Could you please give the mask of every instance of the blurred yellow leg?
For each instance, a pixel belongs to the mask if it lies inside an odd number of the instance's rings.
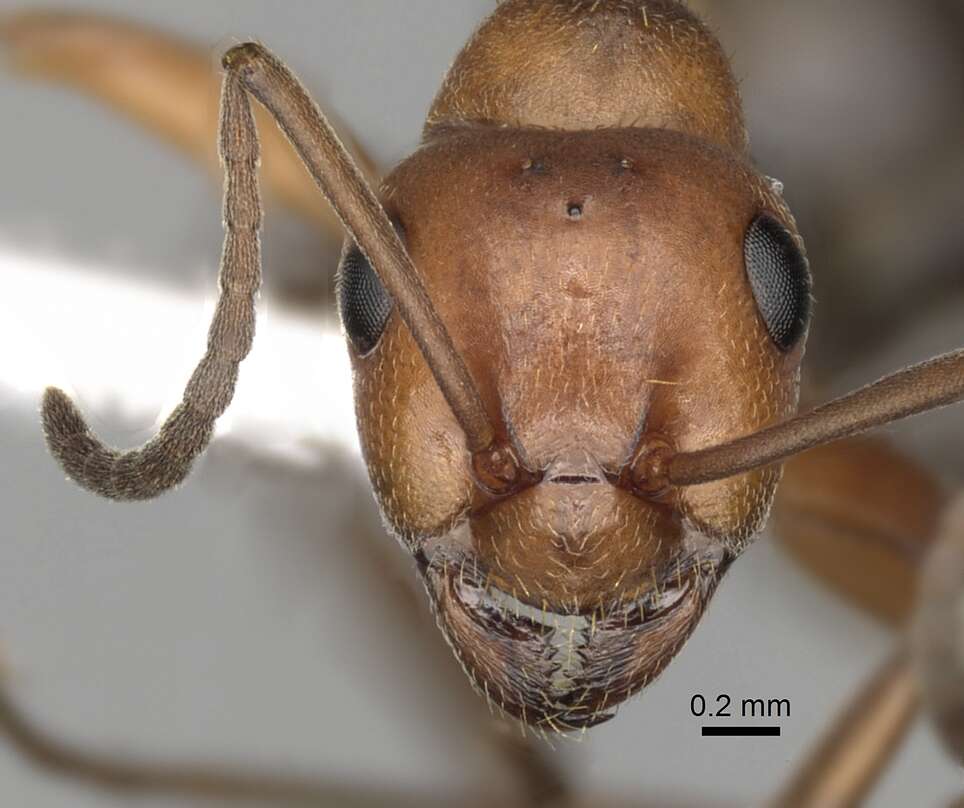
[[[162,32],[117,19],[85,13],[55,12],[15,12],[0,16],[0,51],[9,65],[21,74],[64,84],[96,98],[202,163],[220,183],[217,136],[221,80],[220,55]],[[287,141],[268,114],[259,106],[255,111],[261,142],[263,167],[260,175],[268,193],[296,212],[320,225],[340,242],[343,229]],[[358,144],[350,140],[345,143],[369,180],[377,187],[379,174]],[[338,130],[345,133],[346,128],[339,122]]]
[[[425,795],[415,795],[361,787],[317,784],[265,773],[252,773],[248,766],[232,769],[209,766],[146,764],[100,754],[49,736],[20,712],[0,682],[0,731],[25,760],[42,769],[110,792],[134,794],[158,794],[173,795],[198,799],[264,804],[275,806],[303,806],[355,808],[377,808],[384,805],[441,808],[451,803]],[[487,805],[483,799],[465,803],[481,807]]]
[[[913,646],[926,707],[935,724],[947,750],[960,764],[964,766],[964,496],[960,496],[947,512],[941,527],[941,539],[925,565],[922,577],[920,605],[913,626]]]
[[[921,701],[932,719],[948,751],[959,762],[964,763],[964,496],[960,498],[939,517],[928,556],[920,573],[918,601],[910,630],[902,633],[901,650],[879,671],[837,719],[778,797],[771,804],[772,808],[851,808],[862,803],[895,753]]]
[[[904,624],[914,606],[919,566],[936,533],[938,520],[948,498],[937,481],[928,473],[880,439],[855,439],[811,450],[788,461],[771,520],[776,538],[797,560],[850,601],[892,625]]]
[[[949,507],[950,499],[933,477],[880,440],[852,441],[808,452],[789,462],[773,518],[777,536],[790,552],[834,589],[877,616],[904,629],[913,626],[912,635],[902,629],[901,650],[868,683],[820,741],[783,792],[770,804],[775,808],[847,808],[861,804],[896,751],[922,699],[931,714],[950,752],[964,760],[964,525],[964,498]]]
[[[915,714],[918,701],[917,686],[908,655],[902,651],[878,672],[837,719],[783,792],[770,804],[771,808],[853,808],[860,805],[892,758]]]

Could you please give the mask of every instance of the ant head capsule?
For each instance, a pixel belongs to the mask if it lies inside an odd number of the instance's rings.
[[[582,727],[607,719],[618,703],[658,674],[696,624],[726,564],[762,526],[780,472],[768,469],[672,492],[653,461],[670,450],[690,451],[746,434],[795,413],[805,323],[784,318],[779,293],[798,288],[782,282],[793,221],[767,182],[742,160],[682,133],[656,129],[567,132],[468,126],[435,134],[386,180],[385,206],[404,223],[408,251],[489,412],[496,413],[520,464],[534,474],[523,484],[501,478],[498,458],[474,456],[414,340],[398,318],[388,318],[381,340],[367,355],[354,355],[360,434],[372,479],[388,523],[424,563],[423,574],[444,629],[480,688],[505,693],[505,709],[535,724],[549,720],[544,694],[551,694],[557,726]],[[566,678],[556,677],[552,634],[569,630],[578,649]],[[767,225],[752,231],[753,250],[744,249],[750,231],[765,211]],[[783,251],[769,251],[771,233]]]

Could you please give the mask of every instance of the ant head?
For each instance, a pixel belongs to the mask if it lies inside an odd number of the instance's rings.
[[[661,450],[692,451],[750,433],[794,414],[809,302],[809,278],[792,219],[772,186],[737,157],[682,133],[651,129],[569,132],[462,127],[436,130],[432,138],[386,180],[383,195],[432,302],[477,385],[490,418],[532,475],[496,497],[479,485],[465,437],[415,343],[360,251],[347,248],[340,273],[339,299],[353,354],[357,410],[364,453],[385,518],[420,561],[442,624],[475,681],[508,710],[531,722],[578,728],[606,719],[617,704],[660,672],[694,626],[725,565],[762,526],[780,473],[772,468],[669,492],[646,471]],[[558,636],[570,648],[552,651]]]
[[[232,397],[238,369],[254,338],[254,298],[260,281],[258,143],[248,94],[260,100],[281,126],[353,237],[343,256],[337,288],[342,320],[351,341],[360,436],[372,480],[387,521],[416,558],[444,630],[477,687],[525,722],[557,730],[598,724],[663,668],[695,626],[724,569],[763,523],[779,474],[772,464],[801,451],[964,398],[964,350],[936,357],[793,419],[809,312],[809,273],[795,225],[772,183],[749,167],[735,84],[714,38],[675,0],[564,2],[505,0],[459,57],[431,113],[424,145],[386,180],[380,202],[297,80],[263,47],[249,42],[227,52],[219,146],[226,169],[226,232],[219,299],[205,351],[178,405],[149,443],[125,453],[109,448],[94,435],[69,397],[53,387],[45,393],[42,414],[48,446],[70,476],[93,491],[115,499],[150,499],[182,482]]]

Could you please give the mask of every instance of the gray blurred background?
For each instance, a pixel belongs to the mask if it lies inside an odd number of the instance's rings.
[[[242,428],[215,442],[186,486],[154,503],[128,506],[102,502],[68,484],[43,449],[34,390],[0,374],[0,511],[0,648],[18,699],[46,728],[97,748],[165,760],[231,761],[333,781],[452,796],[482,792],[496,804],[517,786],[484,729],[487,717],[440,641],[403,555],[383,534],[350,435],[306,435],[295,462],[254,428]],[[911,361],[964,344],[964,48],[964,4],[953,0],[700,1],[741,78],[755,155],[763,171],[781,179],[809,246],[818,302],[808,361],[809,382],[824,396],[843,391]],[[609,723],[549,754],[587,803],[748,805],[775,790],[838,707],[893,647],[889,633],[828,594],[763,537],[734,567],[693,639],[663,677]],[[219,187],[200,169],[88,99],[0,73],[0,253],[39,257],[134,288],[137,284],[196,303],[196,318],[211,295],[221,242]],[[123,14],[193,39],[215,54],[237,41],[257,37],[287,61],[328,109],[335,110],[386,169],[416,146],[422,120],[447,65],[493,2],[482,0],[167,3],[93,0],[57,5]],[[329,277],[337,259],[332,245],[301,224],[273,210],[266,228],[267,320],[284,318],[288,290]],[[944,760],[929,729],[920,723],[869,804],[943,806],[964,792],[964,775]],[[791,699],[782,739],[702,740],[688,706],[694,693]],[[33,808],[114,806],[132,803],[34,772],[0,744],[0,804]],[[964,414],[959,407],[890,430],[898,441],[959,487],[964,479]],[[129,446],[144,439],[186,377],[164,377],[154,403],[124,404],[131,366],[102,381],[117,393],[90,415],[102,435]],[[41,340],[60,315],[107,321],[120,313],[55,295],[34,311],[5,285],[4,305],[29,319],[22,341]],[[350,380],[342,365],[318,384],[307,409],[344,405]],[[135,363],[153,367],[163,346],[126,334]],[[331,323],[331,313],[310,304],[298,316],[311,323]],[[0,363],[14,362],[24,344],[5,344]],[[91,346],[110,367],[112,346]],[[143,799],[137,805],[181,805],[177,800]],[[35,5],[0,0],[0,12]],[[70,378],[84,403],[84,379]]]

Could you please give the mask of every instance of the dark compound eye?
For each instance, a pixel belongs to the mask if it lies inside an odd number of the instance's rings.
[[[779,221],[769,214],[762,214],[750,225],[745,240],[745,261],[747,273],[758,308],[773,341],[780,350],[787,351],[795,345],[804,332],[810,317],[811,283],[808,264],[792,235]]]
[[[364,356],[376,346],[384,330],[392,309],[393,303],[368,260],[356,244],[352,244],[343,256],[336,278],[336,297],[342,323],[349,338],[357,351]]]

